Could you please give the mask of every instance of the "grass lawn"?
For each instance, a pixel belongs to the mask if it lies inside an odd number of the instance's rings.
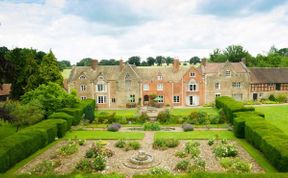
[[[257,111],[261,112],[265,114],[265,118],[269,121],[274,125],[288,134],[288,105],[284,105],[280,106],[263,106],[255,107],[256,111]]]
[[[6,124],[4,125],[0,125],[0,140],[15,133],[16,133],[16,128],[10,125]]]
[[[229,131],[225,131],[205,130],[201,131],[183,132],[159,132],[155,133],[154,139],[163,138],[172,138],[180,140],[187,140],[194,139],[194,140],[209,139],[215,137],[217,134],[220,139],[235,139],[233,132]]]
[[[121,139],[128,140],[140,140],[144,138],[144,133],[138,132],[118,132],[100,131],[71,131],[73,132],[68,132],[65,137],[65,138],[70,139],[75,139],[73,138],[82,139],[101,140],[117,140]]]
[[[111,114],[115,112],[116,117],[117,116],[128,117],[132,117],[138,114],[138,113],[137,109],[124,109],[122,110],[98,110],[95,112],[95,116],[100,115],[104,113]]]
[[[178,108],[170,110],[171,111],[170,113],[176,116],[185,116],[189,115],[192,111],[203,111],[208,113],[209,114],[214,115],[218,115],[218,110],[215,108]]]
[[[62,75],[64,79],[68,79],[71,71],[71,69],[65,69],[62,71]]]

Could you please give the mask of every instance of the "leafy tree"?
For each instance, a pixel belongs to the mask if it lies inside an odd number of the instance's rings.
[[[140,60],[141,60],[139,56],[133,56],[129,58],[128,61],[129,64],[135,64],[136,66],[140,66]]]
[[[14,78],[14,74],[15,74],[14,70],[14,66],[13,66],[12,62],[11,62],[5,58],[5,54],[9,52],[8,48],[4,47],[0,47],[0,88],[3,83],[8,82],[6,81],[10,78]]]
[[[161,66],[165,61],[165,57],[161,56],[157,56],[156,58],[156,62],[158,66]]]
[[[200,58],[197,56],[195,56],[193,57],[189,60],[190,65],[191,64],[195,64],[200,63]]]
[[[102,59],[99,63],[99,65],[119,65],[120,62],[118,60],[112,59],[108,59],[110,60],[106,59]]]
[[[141,64],[141,66],[148,66],[148,63],[146,61],[142,61]]]
[[[40,66],[39,73],[40,80],[41,84],[46,84],[49,82],[53,82],[58,84],[61,86],[63,86],[63,77],[59,68],[58,65],[57,60],[51,50],[49,53],[44,56]]]
[[[288,48],[283,48],[279,50],[276,52],[282,56],[286,56],[287,58],[288,54]]]
[[[67,107],[72,107],[79,102],[75,95],[71,94],[69,94],[62,88],[58,84],[50,82],[47,83],[49,84],[43,84],[41,85],[37,88],[24,94],[21,98],[21,103],[23,104],[27,104],[34,100],[38,100],[42,105],[45,112],[46,117],[53,113],[54,112],[58,110],[56,109]]]
[[[217,49],[214,50],[212,54],[210,54],[210,59],[208,59],[212,62],[223,62],[227,61],[228,57],[227,59],[227,56],[224,55],[221,50],[217,48]]]
[[[166,61],[166,64],[169,65],[173,63],[174,59],[173,58],[168,56],[165,61]]]
[[[230,62],[239,62],[244,58],[245,58],[250,54],[245,50],[244,50],[242,46],[238,45],[231,45],[227,47],[223,52],[223,53]]]
[[[148,67],[149,66],[153,66],[155,64],[156,60],[152,57],[148,57],[147,60]]]
[[[71,66],[71,65],[70,61],[64,60],[60,61],[58,61],[58,65],[61,71],[63,71],[63,69],[70,68]]]
[[[39,52],[36,52],[35,58],[37,62],[38,65],[40,65],[44,56],[46,55],[46,53],[42,51],[37,51]]]
[[[76,63],[76,66],[90,66],[91,64],[92,58],[85,58]]]

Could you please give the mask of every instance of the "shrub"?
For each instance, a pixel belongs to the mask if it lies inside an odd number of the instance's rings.
[[[44,161],[43,161],[37,165],[36,166],[31,172],[36,175],[49,175],[54,174],[54,165],[52,161],[48,161],[46,160]]]
[[[234,146],[230,144],[221,144],[217,145],[213,150],[213,154],[214,152],[215,156],[220,157],[233,157],[237,156],[238,152],[235,146]]]
[[[215,140],[215,138],[210,139],[208,141],[208,145],[211,146],[214,144]]]
[[[82,172],[88,173],[92,171],[91,166],[91,164],[89,160],[87,159],[82,159],[81,161],[77,163],[76,168],[76,170],[78,170]]]
[[[159,123],[157,122],[147,122],[149,123],[145,123],[144,126],[144,131],[159,131],[161,128]]]
[[[123,140],[119,140],[115,143],[115,147],[120,148],[124,148],[126,146],[126,142]]]
[[[93,166],[92,164],[93,169],[95,169],[97,171],[101,171],[105,169],[106,165],[106,161],[104,156],[100,155],[98,155],[93,162]]]
[[[55,112],[49,116],[48,119],[63,119],[67,121],[67,128],[70,129],[72,124],[73,118],[74,120],[73,116],[70,115],[64,112]]]
[[[169,110],[166,109],[165,111],[162,111],[158,113],[157,117],[157,121],[159,121],[161,123],[168,123],[170,120],[171,115],[170,114]]]
[[[109,131],[115,132],[120,131],[118,130],[122,127],[121,126],[120,124],[112,124],[108,126],[107,129]]]
[[[80,102],[80,106],[77,106],[81,108],[82,108],[84,115],[84,119],[88,120],[91,124],[95,118],[94,113],[95,115],[95,108],[96,104],[94,99],[85,99],[87,100],[83,100]]]
[[[137,120],[138,123],[146,123],[144,122],[149,121],[149,117],[146,112],[145,112],[141,114]]]
[[[184,131],[184,132],[193,131],[194,129],[192,125],[190,124],[184,124],[183,123],[182,128]]]
[[[277,96],[276,99],[279,103],[286,103],[288,100],[287,95],[283,94],[281,94]]]
[[[183,158],[187,157],[187,153],[184,151],[177,151],[175,154],[176,157]]]
[[[178,146],[179,145],[179,141],[175,139],[158,139],[154,140],[153,144],[153,148],[156,149],[164,150],[168,148],[173,148]]]
[[[222,158],[220,161],[221,166],[227,170],[227,172],[236,173],[247,173],[251,172],[252,164],[247,163],[243,161],[238,158]]]
[[[182,160],[180,161],[176,164],[176,165],[175,169],[179,171],[187,171],[190,164],[191,163],[187,160]]]
[[[65,155],[70,155],[76,152],[77,150],[78,152],[78,145],[74,142],[70,142],[60,148],[59,150],[60,154]]]
[[[170,174],[170,171],[166,169],[158,167],[155,167],[149,170],[149,172],[150,174],[155,175],[166,175]]]
[[[196,157],[193,162],[193,164],[188,167],[188,171],[189,173],[194,172],[201,172],[205,171],[205,167],[206,165],[205,160],[204,160],[200,157]]]
[[[125,150],[126,151],[132,150],[136,150],[140,149],[141,146],[139,142],[135,141],[131,141],[130,143],[129,141],[127,145],[126,143]]]
[[[185,122],[192,124],[206,124],[207,122],[208,120],[209,122],[208,115],[206,112],[202,111],[193,111],[189,116],[188,120]]]
[[[85,144],[86,142],[87,141],[83,139],[79,139],[78,142],[79,145],[81,146]]]
[[[73,116],[72,125],[77,125],[79,124],[81,120],[83,115],[83,110],[82,112],[81,108],[65,108],[61,109],[57,112],[63,112],[68,114],[72,116],[72,118]]]
[[[105,148],[104,145],[100,144],[102,143],[96,142],[96,144],[92,145],[92,146],[86,153],[86,158],[96,158],[98,156],[111,157],[115,154],[110,150]]]
[[[270,95],[269,95],[268,99],[271,101],[277,101],[276,97],[272,94]]]
[[[196,142],[190,141],[186,143],[185,146],[185,152],[186,152],[192,156],[192,158],[199,157],[200,153],[199,144],[200,146],[199,142]]]

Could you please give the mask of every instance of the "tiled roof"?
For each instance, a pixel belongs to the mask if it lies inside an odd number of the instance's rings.
[[[202,67],[202,71],[206,73],[217,73],[226,65],[231,65],[232,67],[235,71],[235,72],[239,73],[243,73],[248,72],[248,70],[246,66],[241,62],[234,63],[228,62],[224,63],[206,63],[206,65]]]
[[[5,96],[10,94],[11,88],[11,84],[3,84],[0,88],[0,96]]]
[[[288,83],[288,68],[249,68],[251,72],[251,83]]]

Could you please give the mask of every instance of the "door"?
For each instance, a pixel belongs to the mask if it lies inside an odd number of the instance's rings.
[[[190,106],[194,106],[199,105],[199,97],[198,96],[194,96],[190,95],[192,96],[187,96],[186,99],[186,105]]]
[[[255,102],[258,98],[258,94],[257,93],[253,93],[253,99]]]

